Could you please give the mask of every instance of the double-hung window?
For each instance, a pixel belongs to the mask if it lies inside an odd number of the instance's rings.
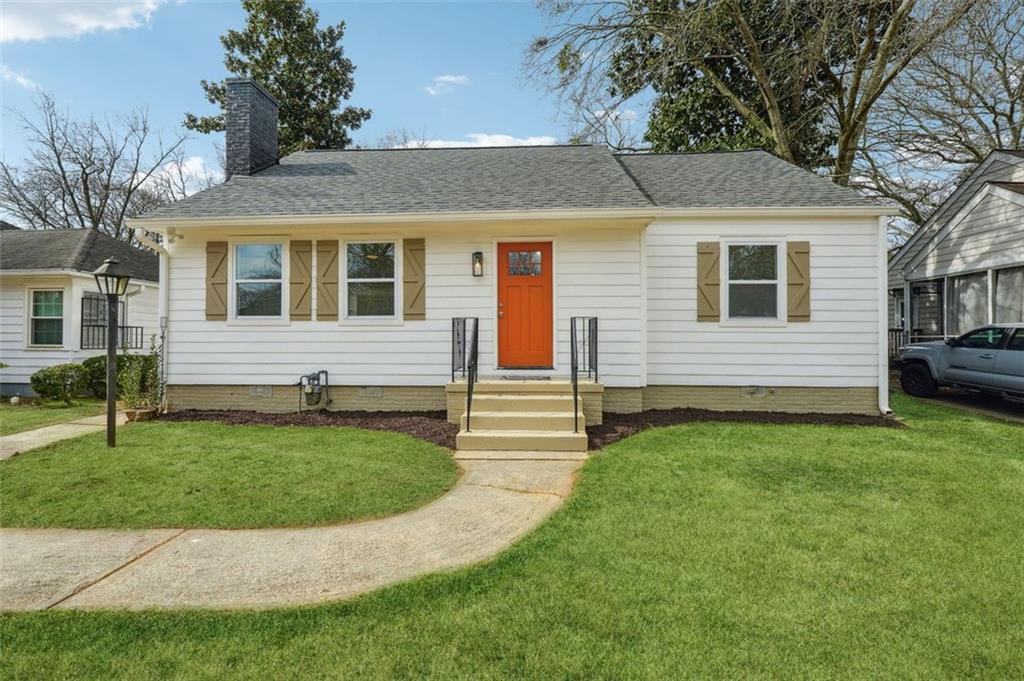
[[[31,294],[30,315],[30,346],[40,346],[59,347],[63,346],[63,304],[64,294],[63,290],[32,290]]]
[[[346,245],[346,291],[347,317],[352,318],[394,318],[396,309],[396,289],[395,282],[396,260],[396,242],[351,242]]]
[[[283,286],[283,245],[279,243],[249,243],[235,245],[234,277],[236,316],[240,318],[280,318],[282,314]]]
[[[726,303],[726,319],[779,319],[779,247],[775,244],[727,244],[727,260],[725,265]]]

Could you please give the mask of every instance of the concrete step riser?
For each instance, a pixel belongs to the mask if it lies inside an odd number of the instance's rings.
[[[583,433],[516,433],[488,431],[474,431],[468,433],[464,431],[457,435],[457,449],[467,451],[572,451],[583,452],[587,450],[587,436]]]
[[[560,412],[571,414],[573,410],[573,402],[571,396],[517,396],[501,395],[501,396],[483,394],[474,396],[472,405],[473,411],[488,412]],[[582,397],[579,401],[579,411],[583,413],[583,402]]]
[[[475,430],[505,430],[564,431],[573,431],[573,418],[571,413],[546,414],[514,413],[494,413],[490,412],[480,413],[473,411],[471,427]],[[577,420],[578,428],[581,432],[585,430],[585,416],[581,413]],[[467,419],[464,413],[461,420],[461,427],[464,431],[467,427]]]

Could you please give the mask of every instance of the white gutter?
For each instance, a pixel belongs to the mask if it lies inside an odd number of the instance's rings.
[[[885,217],[878,217],[878,313],[878,408],[883,415],[888,415],[892,413],[889,403],[889,368],[888,345],[888,301],[887,234],[888,223]],[[910,307],[906,307],[907,315]]]
[[[273,226],[320,225],[398,223],[426,223],[484,221],[586,219],[649,219],[680,217],[690,218],[699,217],[713,218],[743,216],[875,217],[898,214],[897,208],[886,206],[840,207],[810,207],[754,207],[646,208],[575,210],[552,209],[501,211],[461,211],[341,214],[290,214],[247,216],[218,216],[198,218],[134,218],[127,220],[128,225],[137,229],[174,229],[192,227]]]

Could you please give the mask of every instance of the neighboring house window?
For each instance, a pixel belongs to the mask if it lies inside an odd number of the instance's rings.
[[[63,346],[63,300],[64,292],[60,290],[35,290],[31,292],[30,337],[30,344],[34,346]]]
[[[995,310],[994,323],[1024,322],[1024,267],[995,270],[995,289],[994,294]],[[1024,334],[1018,332],[1018,336],[1024,338]]]
[[[988,276],[987,271],[950,278],[948,282],[948,294],[947,308],[948,330],[954,334],[959,334],[988,323]]]
[[[726,268],[726,288],[727,318],[732,319],[763,318],[777,319],[779,307],[778,246],[773,244],[729,244],[728,248]]]
[[[364,242],[360,243],[347,243],[346,248],[346,288],[347,316],[353,318],[394,317],[396,308],[395,295],[395,254],[396,250],[394,242]]]
[[[234,269],[235,289],[235,308],[237,317],[282,317],[283,265],[283,244],[260,244],[240,244],[235,246],[235,265]]]

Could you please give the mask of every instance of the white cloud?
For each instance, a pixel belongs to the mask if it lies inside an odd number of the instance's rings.
[[[32,41],[53,38],[74,37],[98,31],[105,31],[139,27],[148,23],[163,0],[122,0],[90,1],[60,0],[44,1],[4,0],[0,28],[0,42]]]
[[[37,83],[22,74],[11,69],[5,64],[0,64],[0,74],[3,80],[11,82],[20,87],[33,90],[40,90],[41,88]]]
[[[436,96],[449,91],[456,87],[468,86],[471,82],[469,77],[465,75],[443,74],[435,77],[430,85],[424,87],[424,89],[430,96]]]
[[[224,178],[222,169],[216,164],[211,166],[204,157],[196,155],[171,160],[159,168],[141,185],[156,190],[163,190],[177,200],[222,182]]]
[[[407,147],[490,147],[513,146],[540,146],[556,144],[556,138],[552,136],[541,136],[519,137],[503,134],[472,133],[467,135],[461,140],[452,140],[432,139],[415,141],[407,143]]]

